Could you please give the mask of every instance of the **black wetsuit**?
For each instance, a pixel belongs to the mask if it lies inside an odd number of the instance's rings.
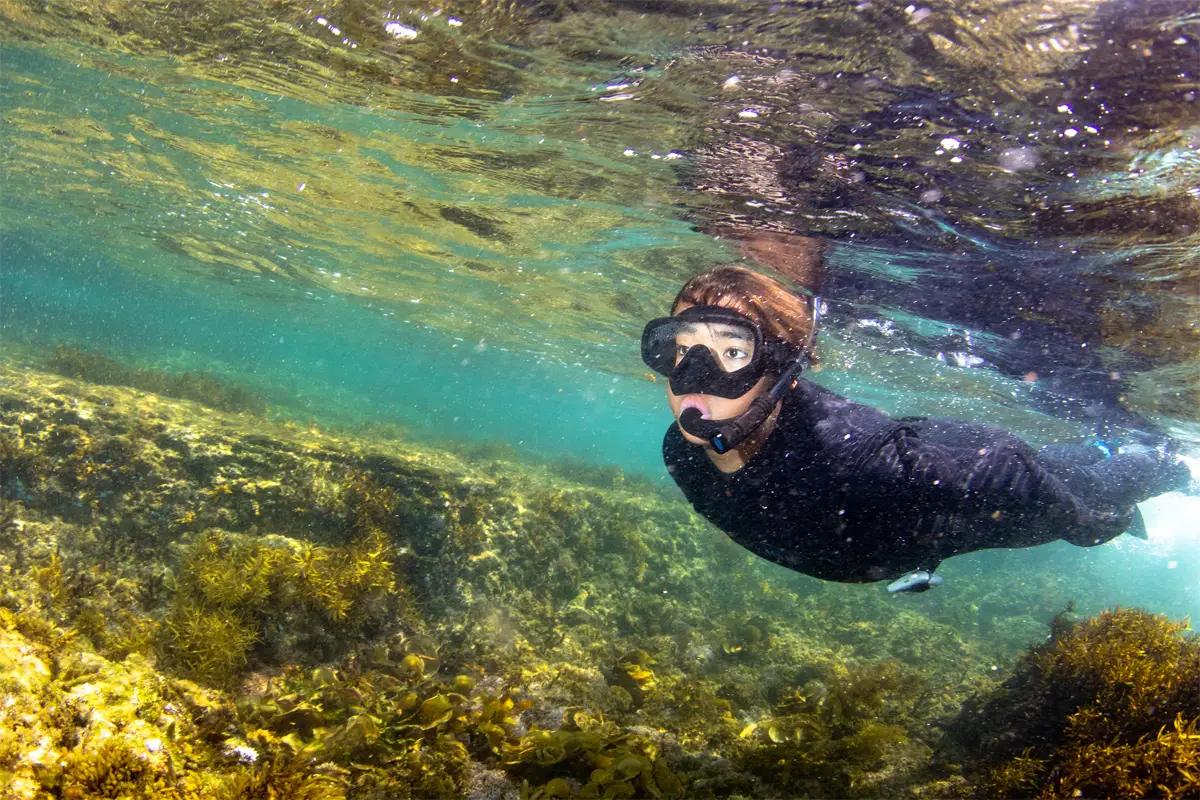
[[[741,545],[764,558],[818,578],[846,582],[865,582],[896,577],[916,568],[932,570],[946,557],[982,549],[1025,547],[1062,539],[1084,547],[1102,543],[1126,531],[1136,502],[1188,484],[1187,466],[1138,452],[1105,458],[1099,448],[1059,447],[1037,451],[1010,433],[991,426],[934,418],[893,418],[802,380],[785,397],[774,429],[747,465],[733,474],[719,472],[702,447],[688,443],[674,424],[667,433],[663,447],[666,467],[695,509]]]

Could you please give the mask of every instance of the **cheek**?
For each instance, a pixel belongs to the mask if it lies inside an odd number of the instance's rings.
[[[744,396],[740,398],[731,399],[727,398],[715,397],[711,398],[710,403],[713,417],[717,419],[727,419],[732,417],[739,416],[747,410],[749,406],[749,400]]]
[[[673,393],[668,386],[667,393],[667,397],[668,403],[673,413],[678,416],[680,405],[681,407],[681,398]]]

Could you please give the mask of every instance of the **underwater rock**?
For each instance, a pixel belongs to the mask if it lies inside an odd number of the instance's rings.
[[[175,773],[177,760],[202,758],[198,745],[216,718],[196,710],[220,707],[222,700],[197,686],[171,681],[158,674],[149,662],[135,655],[118,664],[86,651],[55,652],[0,624],[0,683],[7,699],[0,706],[0,782],[13,798],[70,797],[138,797],[153,789],[183,788],[181,777]],[[200,796],[205,793],[195,788],[190,796]]]
[[[466,800],[520,800],[520,789],[504,771],[485,768],[481,765],[473,764],[470,773],[466,789]]]

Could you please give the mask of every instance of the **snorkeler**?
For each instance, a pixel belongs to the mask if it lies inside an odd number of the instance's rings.
[[[649,321],[642,337],[642,360],[668,379],[668,400],[676,419],[662,445],[667,470],[697,511],[754,554],[820,579],[851,583],[893,579],[889,592],[922,591],[942,581],[933,573],[944,558],[984,549],[1029,547],[1061,539],[1079,546],[1096,546],[1134,528],[1137,501],[1187,486],[1191,475],[1186,465],[1155,451],[1107,455],[1098,448],[1062,445],[1037,451],[1008,431],[982,424],[927,417],[894,418],[821,388],[801,377],[811,360],[821,301],[793,294],[781,282],[744,268],[726,265],[688,280],[672,304],[672,316]]]

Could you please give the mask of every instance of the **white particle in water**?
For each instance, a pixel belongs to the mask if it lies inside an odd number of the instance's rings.
[[[958,139],[951,137],[945,137],[940,142],[940,146],[948,151],[952,150],[956,150],[961,147],[961,143]]]
[[[741,118],[750,118],[748,119],[756,118],[760,115],[757,112],[751,109],[744,109],[737,114]]]
[[[385,24],[385,31],[392,35],[398,39],[414,39],[418,36],[419,32],[414,29],[401,24],[398,22],[393,21]]]
[[[447,24],[454,27],[458,27],[462,26],[463,22],[459,19],[451,17],[447,19]]]
[[[1028,148],[1019,147],[1008,149],[1002,152],[999,158],[999,163],[1002,168],[1013,172],[1033,169],[1038,166],[1040,159],[1035,151]]]
[[[627,148],[623,151],[623,155],[630,157],[637,155],[636,151],[632,148]]]
[[[740,76],[735,75],[726,79],[723,84],[723,88],[728,89],[736,87],[741,81]]]

